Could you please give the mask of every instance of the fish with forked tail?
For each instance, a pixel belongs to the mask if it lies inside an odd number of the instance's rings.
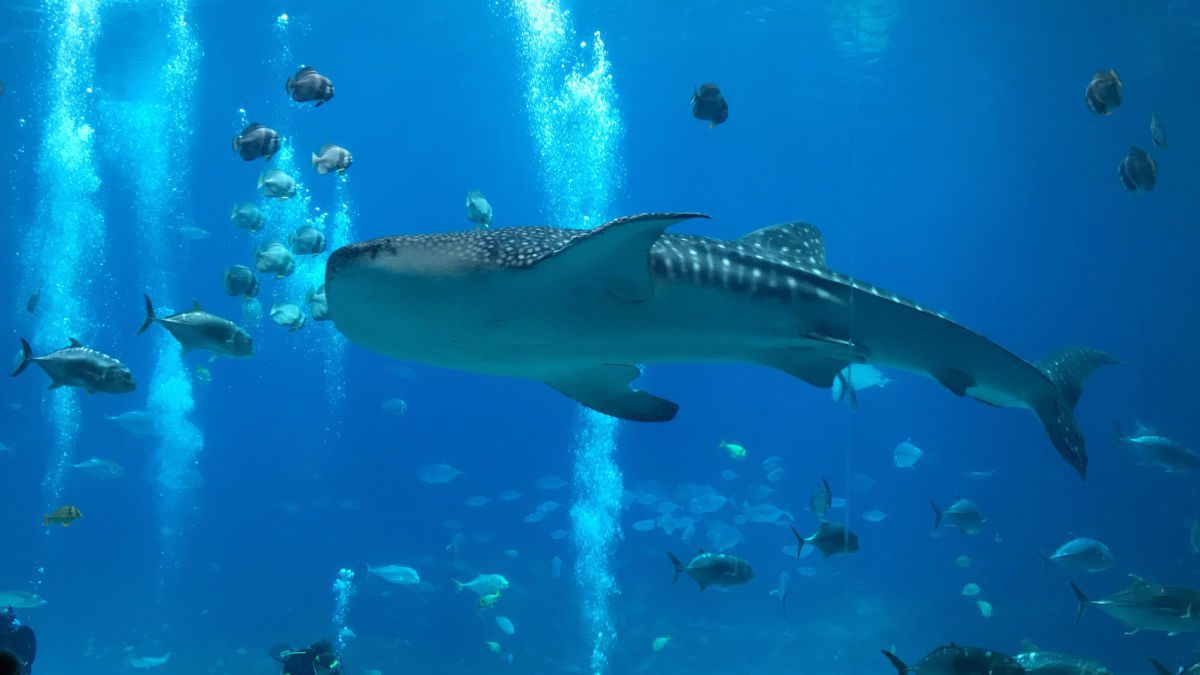
[[[192,350],[210,350],[214,355],[240,358],[252,356],[254,351],[252,338],[245,330],[228,320],[204,311],[198,302],[194,301],[192,309],[161,318],[156,315],[152,301],[148,295],[144,295],[146,314],[146,319],[137,334],[142,334],[152,325],[157,322],[170,332],[181,344],[185,353]]]
[[[79,387],[90,393],[99,392],[117,394],[128,393],[136,390],[136,382],[129,368],[112,356],[84,347],[77,339],[71,338],[69,346],[42,356],[35,356],[28,342],[21,337],[21,359],[12,374],[13,378],[20,374],[32,363],[36,363],[52,379],[50,390],[65,386]]]
[[[685,565],[672,552],[666,552],[674,567],[673,584],[682,573],[690,576],[699,584],[701,592],[709,586],[727,587],[744,584],[752,579],[754,575],[751,565],[743,559],[735,556],[721,553],[709,553],[702,550]]]
[[[392,236],[348,245],[333,252],[326,266],[326,295],[337,329],[357,344],[398,359],[461,370],[540,381],[594,410],[628,420],[659,422],[674,419],[677,403],[630,387],[642,372],[638,364],[701,362],[752,363],[777,369],[825,389],[849,363],[865,362],[929,376],[958,396],[969,396],[994,406],[1029,409],[1040,419],[1056,450],[1083,477],[1088,469],[1085,442],[1072,414],[1086,378],[1099,367],[1120,361],[1099,350],[1073,348],[1031,364],[979,334],[927,308],[828,268],[820,232],[810,224],[790,223],[768,227],[731,241],[666,233],[667,228],[703,214],[661,213],[619,218],[590,230],[543,227],[482,228],[441,234]]]
[[[1200,632],[1200,591],[1179,587],[1169,587],[1149,581],[1136,575],[1130,575],[1130,584],[1105,599],[1092,600],[1074,583],[1070,584],[1079,604],[1075,622],[1080,622],[1088,606],[1094,606],[1130,628],[1129,634],[1142,630],[1162,631],[1170,635]]]

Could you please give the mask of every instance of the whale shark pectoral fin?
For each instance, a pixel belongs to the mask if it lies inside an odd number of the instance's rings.
[[[976,384],[975,380],[961,370],[950,368],[944,368],[931,373],[931,376],[957,396],[961,397],[966,395],[967,390],[975,386]]]
[[[764,365],[784,372],[819,388],[831,388],[842,370],[852,362],[850,359],[838,359],[817,354],[807,350],[793,349],[772,352],[758,361]]]
[[[650,249],[667,228],[684,220],[708,217],[701,214],[684,213],[674,214],[663,213],[632,216],[616,219],[577,237],[562,250],[554,254],[538,265],[551,264],[563,274],[572,276],[591,275],[602,281],[604,288],[619,299],[631,302],[645,301],[653,295],[654,288],[650,262]]]
[[[679,407],[673,402],[629,387],[630,383],[639,377],[641,372],[636,366],[623,364],[605,364],[568,373],[545,380],[546,384],[568,397],[591,409],[611,416],[634,421],[653,422],[663,422],[673,419]]]

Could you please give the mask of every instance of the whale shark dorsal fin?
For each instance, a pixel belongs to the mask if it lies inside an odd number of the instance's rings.
[[[821,232],[814,226],[800,221],[769,226],[749,233],[738,239],[738,243],[756,248],[767,249],[767,253],[785,260],[811,268],[826,269],[825,249]]]
[[[592,409],[611,416],[634,421],[657,422],[668,421],[674,418],[679,406],[671,401],[632,388],[628,385],[640,375],[640,371],[636,366],[624,364],[604,364],[563,374],[544,380],[546,384],[563,394]]]
[[[692,218],[707,218],[704,214],[686,213],[654,213],[619,218],[573,237],[559,250],[548,253],[538,265],[544,265],[548,262],[563,265],[564,273],[574,275],[595,274],[602,280],[607,291],[620,299],[632,302],[644,301],[652,297],[654,289],[650,263],[650,249],[668,227]]]
[[[69,338],[70,343],[69,346],[71,348],[83,347],[82,343],[76,338]]]
[[[1131,586],[1148,586],[1152,584],[1144,578],[1138,575],[1134,574],[1129,574]]]
[[[197,299],[193,299],[193,305],[191,311],[194,312],[199,312],[204,311],[201,305]]]

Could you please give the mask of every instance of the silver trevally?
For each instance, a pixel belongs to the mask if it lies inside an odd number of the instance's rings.
[[[802,536],[793,526],[791,529],[797,541],[796,557],[800,558],[805,545],[811,545],[822,553],[823,557],[827,558],[836,554],[851,554],[859,551],[859,541],[857,535],[843,525],[822,521],[817,530],[807,537]]]
[[[198,302],[194,302],[192,309],[161,318],[156,316],[153,304],[149,296],[144,294],[146,313],[146,319],[137,334],[145,332],[155,322],[159,323],[179,341],[185,353],[192,350],[210,350],[214,355],[240,358],[252,356],[254,352],[253,340],[247,332],[231,321],[204,311]]]
[[[930,504],[935,514],[934,532],[938,530],[944,517],[949,520],[965,534],[979,534],[985,521],[977,505],[969,499],[959,497],[944,511],[931,500]]]
[[[1137,420],[1135,432],[1126,436],[1120,436],[1120,441],[1133,447],[1139,456],[1140,463],[1157,466],[1170,473],[1196,472],[1200,470],[1200,456],[1179,442],[1164,436]]]
[[[1074,656],[1060,653],[1046,651],[1027,643],[1022,646],[1023,651],[1013,658],[1031,675],[1113,675],[1110,670],[1094,662]]]
[[[1043,555],[1047,568],[1051,562],[1056,563],[1076,573],[1090,573],[1099,572],[1109,569],[1114,561],[1114,556],[1108,546],[1097,540],[1085,537],[1077,537],[1071,539],[1060,546],[1049,556]]]
[[[479,595],[491,595],[508,589],[510,585],[508,580],[502,574],[482,574],[477,576],[473,579],[465,583],[453,579],[457,593],[465,589],[473,592]]]
[[[136,382],[129,368],[113,357],[84,346],[73,337],[68,346],[42,356],[35,356],[28,342],[22,337],[20,359],[12,374],[13,378],[19,375],[32,363],[37,364],[51,379],[50,390],[65,386],[82,388],[90,393],[99,392],[118,394],[133,392],[136,388]]]
[[[873,387],[884,387],[893,381],[888,378],[877,368],[868,364],[850,364],[835,377],[831,389],[831,395],[834,401],[845,402],[853,409],[857,409],[857,392]]]
[[[123,428],[137,436],[155,436],[161,434],[158,415],[147,410],[133,410],[113,416],[107,416],[107,419],[114,422]]]
[[[422,466],[418,471],[417,476],[420,481],[429,484],[442,484],[449,483],[462,473],[457,469],[449,465],[443,463],[441,464]]]
[[[924,456],[924,452],[909,439],[896,446],[893,452],[893,457],[894,465],[899,468],[909,469],[914,467],[917,462]]]
[[[751,565],[743,559],[728,554],[701,552],[685,565],[672,553],[666,552],[674,567],[673,584],[682,573],[690,576],[699,584],[701,592],[711,585],[724,587],[744,584],[752,579],[754,575]]]
[[[821,388],[830,388],[838,373],[852,363],[868,363],[932,377],[957,396],[969,396],[994,406],[1028,409],[1038,415],[1055,449],[1082,477],[1087,465],[1085,442],[1072,414],[1086,377],[1100,366],[1119,362],[1109,354],[1091,349],[1066,349],[1033,364],[938,313],[827,268],[821,233],[810,224],[790,223],[768,227],[731,241],[664,233],[672,225],[704,215],[691,213],[660,213],[619,218],[590,230],[543,227],[480,228],[441,234],[393,236],[344,246],[333,253],[326,266],[327,298],[337,329],[355,343],[396,359],[480,373],[536,380],[601,413],[633,421],[662,422],[674,419],[678,404],[630,386],[641,374],[640,364],[695,362],[738,362],[773,367]]]
[[[376,575],[388,582],[399,585],[414,585],[420,583],[420,577],[417,571],[410,567],[393,564],[375,567],[368,565],[368,572]]]
[[[1143,630],[1163,631],[1172,634],[1200,631],[1200,591],[1178,587],[1169,587],[1148,581],[1136,575],[1131,575],[1131,582],[1127,587],[1102,600],[1090,600],[1079,587],[1072,582],[1071,586],[1079,603],[1076,619],[1076,624],[1081,620],[1087,607],[1095,606],[1130,628],[1132,632]]]
[[[42,607],[48,603],[41,596],[36,593],[25,591],[0,591],[0,607],[10,606],[16,609],[30,609]]]
[[[90,476],[101,479],[115,479],[124,476],[125,470],[119,463],[94,457],[73,465],[73,468]]]

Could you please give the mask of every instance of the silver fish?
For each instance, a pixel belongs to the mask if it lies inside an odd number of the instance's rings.
[[[137,334],[142,334],[152,325],[157,322],[170,332],[182,346],[185,353],[192,350],[209,350],[215,355],[239,358],[252,356],[254,352],[253,341],[249,334],[231,321],[204,311],[198,302],[194,302],[192,309],[161,318],[156,315],[151,298],[144,294],[146,318]]]
[[[258,189],[262,190],[266,197],[286,200],[292,197],[296,191],[296,181],[288,174],[278,169],[272,169],[260,175],[257,184]]]
[[[944,517],[949,520],[965,534],[977,534],[981,532],[984,520],[977,505],[969,499],[959,497],[944,511],[931,500],[930,504],[935,514],[934,532],[938,530]]]
[[[275,241],[269,241],[261,244],[255,251],[255,267],[260,272],[273,275],[277,278],[281,278],[291,275],[295,268],[295,261],[291,252],[282,243]]]
[[[324,252],[326,248],[326,238],[321,231],[309,225],[301,225],[289,237],[289,246],[292,252],[298,255],[315,255]]]
[[[1164,126],[1155,113],[1152,113],[1150,125],[1151,138],[1153,143],[1156,148],[1163,149],[1167,147],[1166,135]]]
[[[340,174],[345,172],[353,164],[353,155],[347,150],[337,145],[331,144],[325,144],[316,152],[311,155],[311,166],[321,175],[335,171]]]
[[[21,359],[12,374],[13,378],[20,374],[32,363],[36,363],[52,379],[50,390],[65,386],[79,387],[91,393],[98,392],[118,394],[133,392],[136,388],[136,382],[129,368],[113,357],[83,346],[78,340],[71,338],[69,346],[42,356],[35,356],[28,342],[21,337]]]
[[[751,580],[754,576],[751,565],[743,559],[728,554],[701,552],[684,565],[673,553],[666,552],[674,567],[673,584],[682,573],[690,576],[699,584],[701,592],[711,585],[723,587],[741,585]]]
[[[1095,606],[1136,632],[1140,630],[1150,630],[1166,632],[1172,634],[1200,632],[1200,591],[1178,587],[1169,587],[1154,583],[1135,575],[1131,575],[1131,582],[1125,588],[1104,599],[1091,601],[1075,583],[1070,584],[1079,604],[1075,623],[1081,620],[1087,607]]]

